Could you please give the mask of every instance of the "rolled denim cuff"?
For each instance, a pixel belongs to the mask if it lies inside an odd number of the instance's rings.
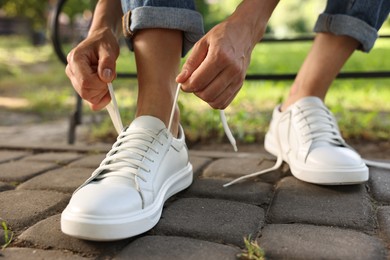
[[[348,15],[340,14],[328,14],[324,13],[320,14],[314,28],[314,32],[326,32],[331,33],[335,35],[344,35],[349,36],[359,41],[361,45],[359,49],[365,52],[369,52],[373,47],[375,42],[378,37],[377,30],[365,22],[357,18]]]
[[[183,31],[183,37],[182,56],[184,57],[196,42],[204,35],[203,22],[201,14],[196,11],[182,8],[168,7],[155,7],[145,6],[133,9],[124,15],[123,24],[125,36],[130,36],[138,30],[144,29],[157,28],[170,29]],[[132,46],[130,46],[131,50]]]

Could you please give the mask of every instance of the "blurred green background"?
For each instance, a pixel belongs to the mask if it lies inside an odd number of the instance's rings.
[[[54,53],[50,39],[50,23],[57,1],[0,0],[0,125],[22,124],[27,122],[7,120],[7,115],[14,113],[34,116],[35,123],[40,122],[67,118],[75,108],[75,97],[71,85],[64,72],[64,66]],[[340,79],[335,81],[327,97],[326,103],[335,114],[344,137],[352,139],[371,140],[390,140],[390,79]],[[226,111],[230,127],[238,140],[243,143],[261,142],[268,127],[272,109],[286,98],[291,81],[268,81],[246,81],[240,93]],[[309,34],[319,13],[323,10],[325,1],[313,0],[291,0],[280,2],[269,24],[266,37],[285,38]],[[254,50],[248,73],[296,73],[310,47],[310,42],[295,42],[293,43],[260,43]],[[182,93],[179,98],[180,106],[182,110],[182,123],[185,129],[189,143],[206,142],[226,142],[217,111],[213,111],[209,106],[192,95]],[[60,17],[60,32],[63,49],[67,52],[85,36],[92,13],[92,9],[96,1],[80,0],[68,0]],[[390,39],[379,39],[370,54],[356,52],[345,66],[344,71],[390,71]],[[198,9],[204,16],[205,29],[208,30],[231,13],[240,1],[234,0],[196,1]],[[133,117],[137,92],[137,80],[117,78],[114,83],[123,121],[129,124]],[[105,111],[94,113],[85,105],[84,115],[98,118],[91,126],[90,141],[103,141],[112,142],[116,134]],[[135,72],[134,57],[122,40],[121,55],[117,63],[118,72]],[[388,19],[380,32],[381,35],[390,35],[390,22]]]

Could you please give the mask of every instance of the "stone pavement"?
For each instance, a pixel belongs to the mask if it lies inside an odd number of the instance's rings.
[[[136,237],[114,242],[93,242],[76,239],[62,234],[60,230],[60,214],[70,198],[72,191],[82,183],[98,165],[108,150],[108,146],[27,145],[10,145],[0,144],[0,217],[13,232],[12,243],[0,252],[0,259],[170,259],[234,259],[244,248],[243,237],[252,236],[265,251],[268,259],[388,259],[390,240],[390,170],[370,168],[370,181],[364,185],[342,186],[320,186],[304,183],[292,177],[286,165],[279,170],[256,179],[226,188],[222,187],[229,179],[274,165],[274,158],[264,153],[237,153],[218,151],[190,151],[190,158],[194,168],[194,182],[189,188],[167,201],[160,221],[151,231]],[[5,232],[0,226],[0,245],[5,243]]]

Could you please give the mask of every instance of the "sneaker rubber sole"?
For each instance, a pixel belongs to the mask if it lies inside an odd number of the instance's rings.
[[[289,165],[292,175],[298,179],[310,183],[324,185],[345,185],[360,184],[366,182],[369,178],[369,172],[368,168],[362,160],[361,164],[354,167],[350,167],[314,168],[308,169],[307,165],[301,165],[298,163],[292,163],[282,154],[282,159]],[[277,145],[272,136],[268,132],[266,135],[264,144],[265,150],[275,156],[279,155],[278,154]]]
[[[135,236],[143,233],[153,228],[158,222],[161,216],[164,203],[168,198],[190,186],[193,179],[192,165],[189,162],[188,165],[180,171],[174,174],[168,179],[165,182],[161,188],[153,204],[148,206],[139,212],[127,215],[111,216],[110,218],[87,215],[74,214],[64,211],[61,216],[61,229],[63,233],[81,239],[96,241],[110,241],[123,239]]]

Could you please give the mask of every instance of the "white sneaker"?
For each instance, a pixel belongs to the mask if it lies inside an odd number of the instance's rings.
[[[61,215],[61,228],[64,233],[75,237],[89,240],[102,241],[116,240],[131,237],[146,232],[155,226],[160,219],[164,202],[171,196],[188,187],[192,182],[192,166],[189,162],[188,153],[182,128],[180,126],[178,138],[173,138],[162,121],[154,117],[148,116],[142,116],[135,119],[130,126],[122,131],[111,150],[101,164],[88,180],[75,191],[68,205]]]
[[[292,105],[284,112],[280,112],[279,107],[275,108],[269,130],[265,138],[265,149],[272,154],[282,159],[289,164],[292,173],[296,178],[310,183],[331,185],[352,184],[362,183],[368,180],[369,176],[369,172],[367,167],[361,157],[349,146],[345,142],[341,136],[335,118],[318,97],[307,97],[298,101]]]

